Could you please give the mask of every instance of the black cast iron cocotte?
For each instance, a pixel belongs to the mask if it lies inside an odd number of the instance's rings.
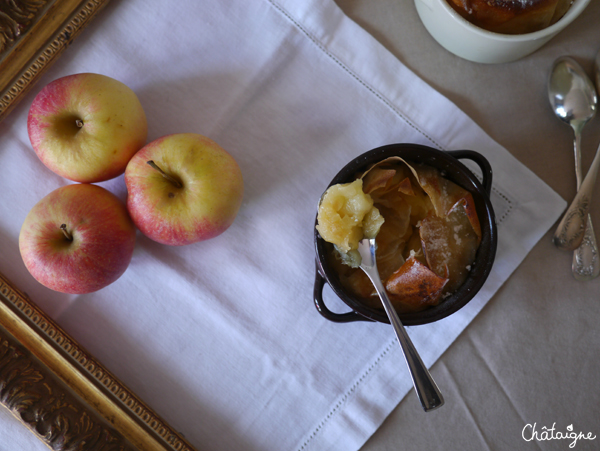
[[[492,184],[492,169],[487,159],[475,151],[467,150],[444,151],[417,144],[400,143],[378,147],[363,154],[351,161],[333,178],[328,187],[336,184],[352,182],[356,176],[375,164],[389,157],[398,156],[410,163],[427,165],[439,169],[443,176],[470,192],[473,197],[482,232],[481,242],[467,279],[452,295],[443,300],[437,305],[418,312],[400,313],[399,317],[404,325],[409,326],[427,324],[437,321],[454,313],[466,305],[480,290],[491,271],[495,257],[497,245],[497,229],[494,212],[490,200]],[[369,321],[389,323],[389,319],[383,309],[368,307],[356,296],[346,290],[341,283],[337,274],[329,262],[329,257],[334,251],[333,246],[323,240],[315,228],[314,235],[316,254],[316,275],[314,287],[314,302],[319,313],[329,320],[336,322]],[[351,310],[344,313],[335,313],[328,309],[323,299],[323,292],[326,282],[334,292]],[[471,160],[481,169],[481,180],[462,163],[462,159]]]

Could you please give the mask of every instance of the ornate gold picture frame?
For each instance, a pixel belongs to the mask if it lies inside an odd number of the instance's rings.
[[[107,4],[109,0],[9,0],[0,2],[0,121],[4,118],[34,84],[40,74],[50,67],[97,13]]]
[[[103,365],[87,352],[19,290],[0,273],[0,402],[45,443],[55,450],[118,451],[144,450],[169,451],[193,451],[192,447],[175,431],[110,373]]]
[[[4,276],[0,273],[0,403],[5,407],[49,447],[54,450],[119,451],[139,450],[193,451],[192,447],[175,431],[119,381],[99,362],[87,352]],[[0,2],[0,120],[4,119],[45,70],[49,68],[96,14],[107,4],[108,0],[9,0]]]

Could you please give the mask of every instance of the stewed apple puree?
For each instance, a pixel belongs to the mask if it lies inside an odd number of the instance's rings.
[[[470,193],[444,177],[433,167],[410,164],[394,156],[374,166],[350,183],[333,185],[323,195],[318,210],[316,229],[324,240],[333,244],[335,251],[330,255],[332,265],[339,275],[343,286],[371,307],[382,307],[372,284],[360,268],[360,256],[357,251],[358,243],[363,237],[376,238],[378,270],[392,303],[399,312],[418,311],[438,304],[453,293],[465,280],[471,268],[481,239],[481,230],[473,199]]]

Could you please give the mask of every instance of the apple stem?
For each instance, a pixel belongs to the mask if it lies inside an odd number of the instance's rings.
[[[178,188],[182,188],[184,186],[183,185],[180,180],[166,173],[152,160],[148,161],[146,163],[156,170],[165,178],[173,184]]]
[[[75,123],[78,128],[82,128],[84,124],[84,122],[82,120],[78,119],[76,119]]]
[[[67,239],[67,240],[72,241],[73,241],[73,236],[67,231],[67,227],[66,224],[62,224],[60,227],[60,228]]]

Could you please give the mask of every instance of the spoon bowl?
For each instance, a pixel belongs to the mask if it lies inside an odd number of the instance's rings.
[[[548,82],[548,92],[549,100],[555,115],[573,129],[574,137],[574,148],[575,168],[578,194],[572,205],[565,214],[558,227],[553,239],[554,244],[558,247],[565,250],[574,250],[572,269],[574,277],[579,280],[590,280],[600,275],[600,263],[598,259],[598,250],[592,223],[589,214],[589,202],[591,193],[588,193],[589,188],[582,190],[583,180],[581,158],[581,132],[585,125],[595,116],[597,108],[597,94],[591,81],[578,63],[571,58],[566,56],[557,59],[553,65]],[[586,187],[593,183],[587,182]]]
[[[573,58],[565,56],[557,59],[553,64],[548,83],[548,92],[549,100],[553,110],[557,117],[572,127],[575,134],[580,134],[584,126],[595,116],[597,108],[597,96],[593,84],[579,64]]]

